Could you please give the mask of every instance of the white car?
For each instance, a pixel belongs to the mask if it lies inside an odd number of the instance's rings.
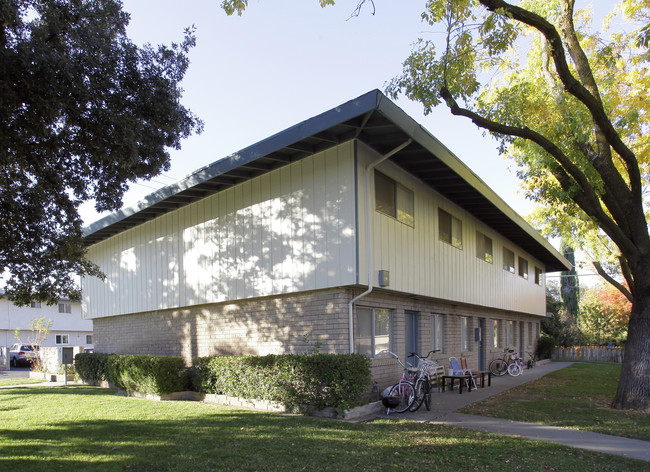
[[[34,346],[27,344],[21,344],[17,343],[12,345],[9,352],[10,361],[12,366],[16,367],[20,364],[26,364],[31,365],[34,361],[38,355],[39,346]]]

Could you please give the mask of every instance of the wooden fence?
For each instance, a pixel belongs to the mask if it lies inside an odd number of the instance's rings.
[[[585,346],[575,346],[571,347],[557,347],[552,358],[557,359],[583,361],[615,362],[621,363],[623,359],[624,348],[618,347]]]

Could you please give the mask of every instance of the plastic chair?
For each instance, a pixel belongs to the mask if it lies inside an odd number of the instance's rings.
[[[476,379],[480,378],[481,386],[482,387],[484,387],[483,382],[483,376],[479,373],[475,373],[470,370],[468,366],[467,359],[468,358],[462,357],[458,359],[460,363],[460,368],[464,371],[470,372],[474,379]]]
[[[457,358],[455,357],[450,357],[449,359],[451,368],[454,374],[458,376],[469,376],[469,378],[465,378],[465,382],[468,390],[470,390],[472,385],[474,390],[477,390],[477,385],[475,379],[480,376],[472,374],[471,369],[462,369]],[[470,385],[470,379],[472,384]]]

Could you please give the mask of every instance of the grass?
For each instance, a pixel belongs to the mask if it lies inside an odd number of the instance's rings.
[[[45,380],[41,379],[19,378],[9,378],[5,379],[0,379],[0,387],[5,386],[24,385],[28,384],[43,383]]]
[[[51,387],[35,386],[0,390],[0,470],[52,471],[56,470],[150,472],[195,471],[394,471],[498,470],[504,472],[527,470],[618,471],[647,471],[648,463],[513,437],[400,420],[383,419],[364,424],[351,424],[338,421],[246,411],[193,402],[156,402],[116,396],[113,391],[83,386]]]
[[[564,427],[650,441],[650,414],[631,411],[612,410],[609,406],[615,394],[620,373],[620,365],[603,363],[578,363],[547,375],[542,378],[476,404],[464,408],[459,412]]]

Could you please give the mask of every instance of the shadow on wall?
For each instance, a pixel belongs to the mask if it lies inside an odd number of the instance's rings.
[[[241,301],[236,303],[206,305],[179,310],[168,310],[96,319],[94,324],[95,346],[98,352],[108,352],[120,354],[144,354],[181,356],[189,363],[193,357],[215,355],[258,355],[288,353],[323,352],[348,352],[347,327],[347,291],[331,290],[288,296]]]

